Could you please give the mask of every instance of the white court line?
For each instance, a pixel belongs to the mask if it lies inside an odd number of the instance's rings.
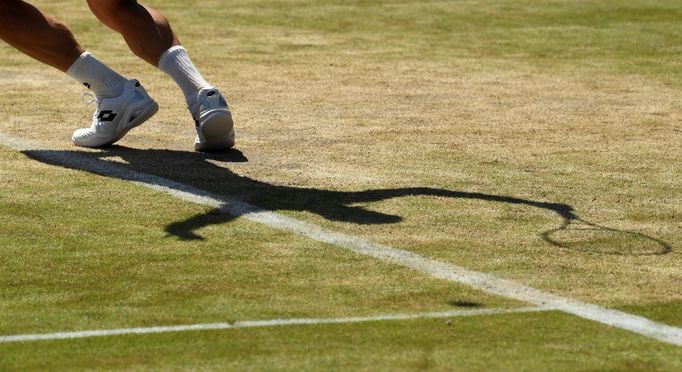
[[[240,217],[274,228],[294,233],[321,242],[344,248],[357,253],[402,266],[448,281],[465,284],[488,293],[524,302],[538,306],[550,308],[649,337],[678,346],[682,346],[682,329],[677,327],[655,322],[643,317],[551,294],[514,281],[503,279],[495,276],[427,258],[411,252],[372,242],[357,236],[336,232],[271,211],[264,210],[233,198],[212,194],[191,186],[160,177],[128,169],[123,166],[77,153],[65,151],[51,151],[23,140],[0,133],[0,144],[19,151],[30,151],[33,158],[73,167],[102,175],[129,181],[142,186],[170,194],[180,199],[215,208],[231,216]]]
[[[537,307],[524,307],[522,308],[503,309],[495,308],[485,309],[455,310],[439,312],[408,314],[393,314],[376,316],[360,317],[328,318],[288,319],[241,321],[230,323],[210,323],[186,325],[115,329],[101,330],[93,330],[39,334],[28,334],[22,335],[0,336],[0,343],[9,343],[48,340],[57,340],[106,336],[140,334],[151,334],[175,332],[207,330],[220,330],[246,328],[305,325],[337,324],[382,321],[427,319],[474,316],[519,313],[538,312],[550,310]]]

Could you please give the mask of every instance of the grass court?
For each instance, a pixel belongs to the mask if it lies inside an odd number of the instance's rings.
[[[79,102],[82,86],[0,43],[0,370],[613,370],[674,371],[682,369],[682,79],[682,3],[669,0],[338,1],[334,0],[147,1],[165,13],[201,72],[225,93],[236,121],[237,145],[231,152],[203,154],[192,151],[195,132],[180,91],[166,75],[133,56],[119,35],[105,29],[79,0],[37,0],[32,3],[67,23],[84,47],[130,78],[138,78],[161,107],[158,115],[113,146],[95,151],[72,146],[72,130],[89,124],[92,109]],[[673,334],[671,342],[491,290],[432,275],[440,264],[482,273],[553,296],[649,319]],[[12,341],[11,336],[126,329],[119,335]],[[360,252],[361,247],[393,252],[432,263],[427,267]],[[130,329],[223,324],[223,328],[132,334]],[[242,211],[209,200],[240,203],[259,209]]]

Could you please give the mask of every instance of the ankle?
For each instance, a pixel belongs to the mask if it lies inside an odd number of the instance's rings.
[[[122,94],[127,79],[110,68],[88,52],[83,52],[68,69],[66,74],[82,84],[92,90],[98,98],[107,98],[116,97]]]
[[[193,64],[188,55],[186,50],[181,46],[174,46],[163,53],[159,60],[158,67],[172,78],[182,91],[187,103],[190,108],[196,103],[199,92],[203,89],[209,89],[213,87],[206,81]]]

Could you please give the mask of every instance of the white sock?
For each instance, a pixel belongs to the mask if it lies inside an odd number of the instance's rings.
[[[84,52],[70,67],[67,71],[66,74],[92,90],[98,98],[107,98],[116,97],[123,93],[124,83],[128,80],[104,64],[88,52]]]
[[[173,46],[160,56],[158,67],[175,81],[182,91],[188,106],[192,107],[196,101],[199,90],[205,88],[213,88],[201,75],[191,61],[184,47],[180,46]]]

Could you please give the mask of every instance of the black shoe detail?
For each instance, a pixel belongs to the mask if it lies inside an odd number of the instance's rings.
[[[109,110],[105,110],[100,112],[97,118],[101,121],[103,122],[107,122],[112,121],[116,118],[117,114]]]
[[[139,87],[142,85],[138,82],[140,81],[136,82],[135,86],[138,87]]]
[[[207,97],[208,95],[209,97],[214,95],[217,93],[214,91],[209,91],[211,92],[207,93]]]
[[[83,82],[83,85],[89,89],[91,89],[91,87],[89,83],[85,82]]]

